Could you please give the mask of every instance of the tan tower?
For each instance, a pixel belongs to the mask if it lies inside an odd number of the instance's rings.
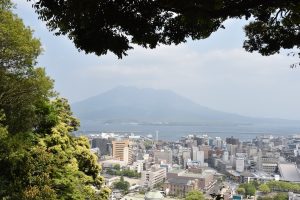
[[[128,140],[115,140],[117,141],[112,141],[113,151],[113,158],[121,161],[125,161],[127,164],[131,164],[132,162],[132,153],[130,145],[130,141]]]

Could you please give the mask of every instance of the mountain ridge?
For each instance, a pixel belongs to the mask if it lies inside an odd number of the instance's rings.
[[[275,123],[282,122],[289,123],[300,122],[296,120],[290,120],[270,118],[259,118],[249,117],[237,114],[220,111],[200,105],[185,97],[181,96],[170,90],[161,90],[146,88],[139,88],[127,86],[119,86],[100,94],[72,104],[72,109],[77,117],[79,117],[83,124],[87,121],[98,123],[120,123],[124,122],[128,123],[132,122],[139,123],[156,123],[181,124],[214,123],[234,124],[255,123]]]

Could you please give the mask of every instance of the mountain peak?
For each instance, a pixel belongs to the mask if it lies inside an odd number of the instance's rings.
[[[217,111],[208,108],[197,104],[192,101],[169,90],[162,90],[147,88],[140,88],[129,86],[119,86],[96,96],[87,99],[72,105],[75,114],[82,120],[88,119],[89,120],[122,120],[126,121],[130,120],[146,122],[156,121],[167,122],[194,122],[210,120],[222,120],[235,118],[239,118],[240,116]]]
[[[131,86],[119,86],[117,87],[85,100],[72,104],[72,108],[76,116],[80,119],[82,126],[86,129],[97,129],[104,126],[107,122],[112,123],[126,123],[130,122],[151,124],[155,123],[180,124],[189,124],[200,125],[207,124],[210,126],[217,126],[221,124],[225,127],[239,127],[240,124],[244,127],[246,123],[252,131],[253,124],[272,124],[278,126],[278,124],[283,125],[300,124],[297,122],[292,122],[288,120],[254,118],[213,110],[195,103],[187,98],[181,96],[170,90],[162,90],[147,88],[139,88]]]

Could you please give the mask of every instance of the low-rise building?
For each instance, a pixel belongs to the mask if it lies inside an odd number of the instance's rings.
[[[127,163],[124,161],[117,160],[111,159],[110,160],[106,160],[98,162],[102,165],[102,167],[103,169],[112,168],[116,165],[119,165],[121,168],[127,166]]]
[[[144,165],[144,161],[143,160],[139,160],[135,162],[133,162],[133,164],[129,166],[130,171],[131,170],[134,170],[138,172],[139,173],[141,173],[143,171]]]
[[[197,179],[198,180],[197,182],[198,186],[197,186],[199,189],[206,190],[210,188],[213,183],[214,185],[214,177],[213,173],[205,173],[205,172],[200,174],[196,173],[190,173],[189,171],[185,170],[175,170],[168,173],[167,172],[167,176],[168,180],[173,178],[178,179],[183,178],[181,179],[193,180]]]
[[[154,151],[154,157],[155,163],[160,164],[163,162],[163,163],[172,164],[172,151],[170,150],[158,150]]]
[[[167,180],[164,184],[164,190],[165,190],[167,195],[169,195],[179,197],[185,197],[188,192],[192,190],[197,190],[198,188],[198,179],[192,179],[184,177],[178,177],[176,178],[171,178]]]
[[[150,168],[150,169],[146,171],[142,171],[141,174],[141,185],[148,188],[152,188],[156,185],[165,181],[166,177],[166,168],[161,168],[160,166],[156,165],[155,165]]]
[[[288,195],[288,200],[300,200],[300,194],[291,192],[289,192]]]

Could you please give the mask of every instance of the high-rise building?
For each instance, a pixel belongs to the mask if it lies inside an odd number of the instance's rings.
[[[195,161],[200,162],[198,163],[204,164],[205,154],[204,156],[204,151],[199,150],[199,148],[194,146],[193,148],[192,146],[192,160]]]
[[[257,169],[261,171],[263,171],[269,173],[274,173],[278,166],[279,159],[280,155],[278,153],[270,152],[262,152],[260,149],[258,153],[257,164]]]
[[[125,161],[127,164],[131,164],[132,162],[132,153],[130,145],[130,141],[128,140],[114,140],[116,141],[112,141],[113,151],[113,158],[118,160]]]
[[[201,163],[203,166],[204,162],[204,151],[197,151],[197,152],[196,156],[197,154],[196,161],[197,161]]]
[[[192,149],[192,160],[195,161],[196,161],[197,155],[197,153],[199,150],[197,146],[193,146]]]
[[[238,138],[234,138],[232,135],[230,138],[226,138],[226,143],[229,144],[235,145],[239,145],[239,139]]]
[[[206,161],[209,157],[209,150],[211,149],[210,146],[207,145],[203,145],[199,147],[200,151],[204,151],[204,158]]]
[[[220,148],[222,148],[223,142],[221,138],[220,137],[216,137],[214,141],[214,143],[215,147]]]
[[[244,170],[245,165],[244,162],[244,158],[236,158],[236,171],[239,172],[243,172]]]
[[[223,152],[223,160],[224,162],[228,162],[229,156],[229,154],[227,150]]]
[[[227,149],[230,155],[236,156],[235,155],[237,151],[237,147],[239,147],[237,145],[227,144]]]

